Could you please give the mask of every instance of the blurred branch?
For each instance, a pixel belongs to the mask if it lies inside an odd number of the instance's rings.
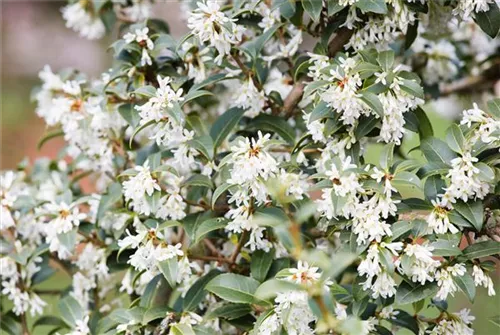
[[[466,77],[456,81],[449,84],[444,84],[440,86],[440,92],[441,96],[447,96],[453,94],[468,94],[476,92],[481,92],[487,90],[493,89],[495,85],[499,80],[500,76],[500,60],[497,60],[492,66],[484,71],[481,75]]]

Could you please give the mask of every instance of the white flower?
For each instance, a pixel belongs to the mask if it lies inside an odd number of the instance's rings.
[[[265,95],[263,91],[259,91],[255,86],[252,78],[248,78],[247,80],[242,83],[240,87],[236,92],[232,105],[245,109],[245,115],[251,118],[255,117],[262,112],[266,102]]]
[[[165,260],[180,256],[184,256],[184,252],[182,250],[182,244],[180,243],[175,244],[177,245],[167,245],[166,247],[161,245],[157,246],[155,252],[155,257],[158,262],[161,262]]]
[[[429,215],[427,219],[429,232],[434,232],[438,234],[446,234],[449,230],[452,234],[456,234],[459,230],[449,221],[448,214],[449,210],[443,206],[443,201],[436,201],[432,200],[434,207],[433,211]]]
[[[303,284],[308,285],[314,283],[318,281],[321,275],[318,271],[320,269],[317,267],[310,267],[308,263],[298,260],[297,268],[293,268],[289,270],[291,275],[287,277],[287,280],[294,282],[298,284]]]
[[[72,29],[80,34],[80,36],[87,38],[91,40],[95,39],[99,39],[104,36],[105,32],[105,27],[102,21],[99,16],[89,12],[83,6],[84,2],[78,1],[62,8],[62,15],[66,22],[66,26]]]
[[[488,296],[492,296],[496,295],[492,279],[487,275],[485,273],[478,265],[474,265],[473,267],[473,271],[472,275],[476,286],[482,286],[488,289]]]
[[[396,319],[396,317],[399,313],[399,311],[394,311],[394,310],[393,306],[387,306],[383,308],[382,309],[379,314],[379,317],[385,319]]]
[[[466,271],[465,267],[461,264],[457,264],[441,269],[436,272],[435,277],[438,283],[439,290],[436,295],[437,300],[445,300],[450,293],[453,296],[458,289],[458,288],[453,279],[453,277],[460,276],[464,275]]]
[[[219,55],[215,58],[215,63],[220,64],[224,56],[229,55],[232,45],[240,42],[244,28],[234,23],[234,20],[229,19],[220,9],[220,7],[217,1],[206,1],[206,3],[198,2],[197,5],[197,9],[192,12],[191,13],[188,19],[188,26],[191,30],[192,34],[198,38],[201,43],[207,42],[218,51]]]

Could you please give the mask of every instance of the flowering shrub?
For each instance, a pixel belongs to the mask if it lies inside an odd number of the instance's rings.
[[[149,18],[151,4],[145,0],[72,2],[61,10],[68,27],[89,39],[99,38],[118,21],[121,38],[112,44],[115,65],[96,80],[73,70],[54,72],[48,65],[40,73],[41,87],[34,92],[37,113],[50,127],[40,144],[62,135],[67,144],[57,160],[40,159],[31,167],[21,163],[17,170],[3,172],[1,182],[1,249],[2,329],[9,334],[29,334],[39,326],[51,326],[55,334],[269,334],[392,334],[402,327],[416,334],[473,334],[470,311],[449,311],[446,301],[451,295],[464,294],[473,302],[477,289],[496,295],[490,273],[496,269],[495,257],[499,258],[500,184],[500,98],[464,111],[460,122],[449,127],[444,138],[436,138],[422,105],[434,97],[474,89],[490,90],[498,41],[500,10],[493,0],[356,0],[248,1],[183,3],[189,33],[177,42],[168,33],[167,23]],[[48,291],[38,287],[58,272],[71,277],[71,286]],[[411,135],[420,139],[411,156],[401,146]],[[59,307],[48,311],[45,294],[57,294]],[[82,178],[92,178],[95,192],[85,192],[81,185]],[[368,158],[376,143],[384,147],[375,162]]]

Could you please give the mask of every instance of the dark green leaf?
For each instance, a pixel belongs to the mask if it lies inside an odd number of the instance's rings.
[[[304,9],[314,21],[318,21],[322,10],[323,2],[324,1],[312,0],[302,0],[302,4]]]
[[[227,301],[237,303],[251,303],[254,299],[253,294],[259,286],[259,282],[252,278],[241,275],[229,273],[219,275],[211,280],[206,286],[206,289],[214,294]]]
[[[362,91],[361,94],[362,95],[360,99],[368,105],[375,113],[381,117],[384,115],[384,110],[382,104],[377,96],[377,95],[367,91]]]
[[[396,297],[396,303],[403,305],[413,303],[419,301],[428,297],[434,296],[438,291],[438,287],[436,283],[428,283],[424,285],[417,284],[413,287],[408,283],[403,281],[400,285],[397,290]]]
[[[493,255],[500,254],[500,242],[492,241],[482,241],[469,246],[463,250],[463,253],[468,259],[473,260],[475,259]]]
[[[476,293],[476,289],[473,278],[470,274],[466,272],[464,275],[458,276],[453,276],[453,279],[455,282],[459,287],[466,295],[471,303],[473,304]]]
[[[183,309],[187,311],[195,311],[198,307],[198,306],[206,296],[209,293],[205,289],[206,284],[210,281],[216,276],[221,273],[217,270],[212,270],[207,274],[198,279],[189,289],[186,294],[183,301]]]
[[[454,124],[453,124],[447,129],[446,136],[446,140],[449,147],[454,151],[458,153],[462,153],[464,149],[465,139],[458,125]]]
[[[474,19],[476,23],[480,26],[482,30],[488,34],[491,38],[495,38],[497,36],[500,29],[500,10],[498,6],[494,1],[489,4],[489,10],[485,12],[481,11],[476,13]]]
[[[428,162],[439,163],[448,166],[453,159],[457,157],[456,153],[451,150],[444,142],[436,138],[432,137],[428,137],[422,141],[420,147],[424,155]]]
[[[385,1],[386,0],[360,0],[355,3],[356,7],[360,9],[364,12],[370,12],[380,14],[386,14],[387,12],[387,7]]]
[[[171,287],[173,288],[177,285],[178,269],[178,261],[176,256],[161,262],[158,265],[158,267],[165,278]]]
[[[264,281],[271,266],[274,258],[275,252],[274,248],[270,252],[266,252],[262,250],[257,250],[252,254],[251,267],[251,276],[260,282]]]
[[[195,235],[195,239],[194,244],[195,244],[202,240],[206,235],[212,231],[217,230],[223,228],[227,225],[229,219],[218,217],[217,218],[213,218],[202,222],[196,229]]]
[[[459,201],[454,205],[454,209],[459,213],[469,222],[475,227],[477,231],[481,231],[483,224],[483,211],[484,213],[482,201],[480,200],[473,201],[469,200],[468,202]]]
[[[214,144],[214,148],[217,149],[221,145],[224,140],[238,123],[242,117],[245,111],[240,108],[234,107],[227,111],[216,120],[212,127],[210,131],[210,136],[212,137]]]

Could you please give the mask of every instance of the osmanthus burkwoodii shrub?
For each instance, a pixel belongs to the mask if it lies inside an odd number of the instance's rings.
[[[9,334],[31,334],[42,331],[52,334],[269,334],[391,334],[403,327],[416,334],[473,334],[473,317],[468,310],[448,310],[447,298],[463,294],[473,302],[477,290],[495,296],[491,274],[496,270],[500,249],[500,99],[474,103],[438,139],[422,106],[435,97],[478,90],[489,96],[498,73],[500,10],[494,0],[342,0],[182,2],[181,8],[189,33],[177,41],[170,36],[167,22],[150,18],[152,4],[142,0],[82,1],[68,3],[61,11],[68,26],[86,38],[99,38],[115,25],[120,37],[112,45],[113,67],[94,80],[75,70],[54,71],[48,65],[40,72],[41,86],[33,92],[37,113],[49,126],[40,144],[61,135],[67,143],[56,160],[43,159],[1,174],[1,255],[2,330]],[[82,180],[91,180],[94,191],[83,191]]]

